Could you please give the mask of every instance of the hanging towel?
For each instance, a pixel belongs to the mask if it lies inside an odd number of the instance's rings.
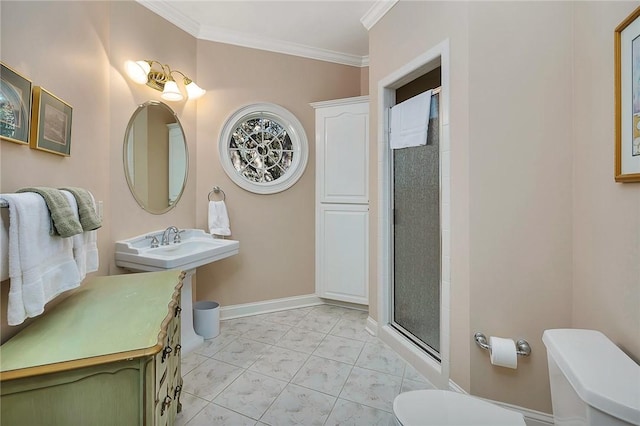
[[[98,270],[99,265],[99,261],[97,245],[97,230],[89,230],[72,237],[72,247],[73,257],[78,269],[81,281],[85,278],[87,274]],[[60,191],[65,195],[71,207],[77,213],[74,213],[77,219],[81,216],[82,209],[78,206],[77,210],[75,209],[77,201],[77,196],[71,192],[66,190]],[[95,203],[93,196],[90,192],[84,190],[88,199],[84,200],[89,204],[86,207],[93,210]]]
[[[53,236],[49,233],[51,221],[48,208],[42,196],[32,192],[16,194],[4,194],[0,196],[9,203],[9,268],[10,286],[8,299],[7,316],[9,325],[19,325],[28,317],[34,317],[43,313],[45,304],[63,292],[78,287],[81,281],[78,269],[73,257],[73,239]]]
[[[0,227],[0,282],[9,278],[9,258],[8,254],[9,244],[8,240],[9,236],[9,208],[2,208],[0,211],[1,220]]]
[[[214,235],[223,236],[227,236],[231,235],[229,220],[225,202],[223,201],[209,201],[208,224],[210,233]]]
[[[49,210],[51,219],[53,223],[53,227],[51,227],[50,232],[53,235],[58,235],[62,237],[70,237],[83,232],[83,228],[72,210],[66,197],[58,190],[54,188],[42,187],[28,187],[17,190],[18,193],[29,192],[33,192],[38,194],[43,197]]]
[[[432,91],[428,90],[401,103],[396,105],[391,108],[391,124],[390,147],[396,149],[426,145],[430,113],[430,108]]]
[[[79,216],[78,218],[84,232],[95,230],[101,227],[102,223],[96,212],[94,199],[91,193],[86,189],[74,187],[64,187],[59,189],[61,190],[68,191],[73,195],[77,204]]]

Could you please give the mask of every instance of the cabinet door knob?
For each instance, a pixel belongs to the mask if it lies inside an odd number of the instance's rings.
[[[182,387],[181,385],[177,385],[174,391],[174,399],[178,399],[181,393]]]
[[[174,317],[179,317],[181,313],[182,309],[180,306],[176,306],[175,311]]]
[[[175,355],[179,355],[181,351],[181,344],[177,344],[175,347]]]

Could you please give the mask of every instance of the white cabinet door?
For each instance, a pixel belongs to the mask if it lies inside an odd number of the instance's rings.
[[[369,267],[369,110],[368,96],[315,103],[311,105],[316,109],[316,292],[319,297],[360,304],[368,305]]]
[[[319,202],[328,203],[352,203],[365,204],[369,202],[368,190],[369,128],[369,102],[360,102],[354,103],[316,108],[316,115],[317,197]]]
[[[331,299],[361,304],[368,304],[369,248],[369,205],[320,204],[318,208],[316,242],[316,284],[318,296]]]

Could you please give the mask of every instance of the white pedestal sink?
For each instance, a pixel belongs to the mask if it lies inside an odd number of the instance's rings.
[[[184,354],[189,353],[203,341],[202,337],[196,334],[193,327],[192,294],[192,278],[195,274],[197,267],[237,254],[239,250],[239,242],[234,240],[215,239],[210,235],[199,229],[188,229],[181,233],[181,242],[152,248],[149,236],[156,236],[161,241],[162,230],[115,242],[115,262],[117,266],[131,270],[145,272],[172,269],[179,269],[185,272],[181,294],[182,313],[181,324],[181,332],[182,350]]]

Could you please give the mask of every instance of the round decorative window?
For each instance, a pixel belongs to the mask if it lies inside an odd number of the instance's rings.
[[[289,188],[302,176],[308,160],[308,141],[303,127],[294,115],[287,110],[277,105],[269,103],[259,103],[243,107],[228,119],[223,127],[219,144],[220,159],[224,170],[231,179],[242,188],[255,193],[268,194],[280,192]]]

